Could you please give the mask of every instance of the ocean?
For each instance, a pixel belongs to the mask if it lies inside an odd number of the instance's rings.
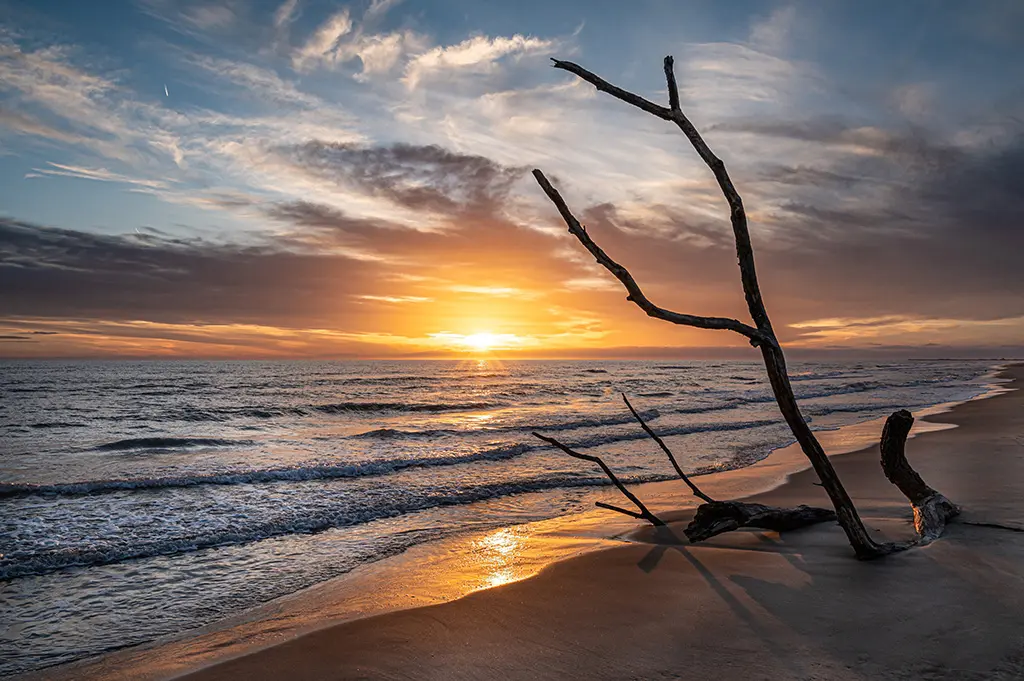
[[[672,448],[684,470],[700,473],[748,466],[793,439],[779,415],[760,362],[661,361],[464,361],[158,361],[2,362],[0,370],[0,676],[36,669],[191,630],[426,542],[463,533],[582,512],[591,507],[591,495],[607,482],[592,466],[554,451],[530,436],[532,430],[553,436],[581,450],[602,455],[627,482],[671,480],[671,467],[635,423],[619,397],[623,392]],[[886,363],[795,363],[789,368],[804,415],[815,429],[832,429],[908,409],[968,399],[987,391],[993,361],[910,361]]]

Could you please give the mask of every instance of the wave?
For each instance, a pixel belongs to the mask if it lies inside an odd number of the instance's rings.
[[[386,459],[346,465],[327,465],[257,470],[242,470],[219,473],[132,479],[116,479],[50,484],[0,483],[0,498],[31,496],[80,496],[125,491],[194,487],[205,485],[229,485],[265,483],[283,481],[292,482],[385,475],[409,468],[422,467],[449,466],[474,462],[507,460],[524,454],[532,449],[528,444],[512,444],[451,457],[424,457],[400,459]]]
[[[405,430],[393,428],[382,428],[347,436],[353,439],[397,439],[406,438],[413,439],[452,435],[472,436],[481,434],[490,435],[513,433],[527,433],[531,431],[560,431],[587,428],[596,428],[626,424],[634,421],[633,417],[627,413],[601,418],[586,418],[562,422],[522,424],[484,428],[477,430],[459,430],[448,428],[416,430]],[[662,414],[656,409],[640,410],[641,416],[646,420],[653,420]]]
[[[87,427],[86,424],[75,422],[41,422],[39,423],[30,424],[28,427],[36,429],[57,428],[66,428]]]
[[[325,404],[297,406],[264,406],[260,405],[241,407],[206,409],[188,407],[164,413],[168,419],[195,422],[221,422],[239,418],[269,419],[293,416],[301,417],[325,414],[402,412],[437,413],[451,411],[476,411],[501,407],[507,405],[498,402],[426,403],[352,401]]]
[[[252,444],[251,440],[234,440],[215,438],[185,437],[145,437],[143,438],[132,438],[106,443],[93,447],[90,451],[125,451],[141,449],[182,449],[186,448],[243,446]]]
[[[314,411],[329,414],[352,412],[370,412],[387,411],[410,412],[434,412],[479,410],[505,406],[500,404],[488,402],[444,403],[415,403],[391,402],[341,402],[339,403],[319,405],[310,408]]]
[[[582,373],[599,374],[606,374],[609,372],[604,369],[593,368],[593,369],[590,368],[586,369],[581,370]]]
[[[10,553],[0,558],[0,580],[43,574],[69,568],[107,565],[136,559],[185,553],[222,546],[246,544],[286,535],[318,533],[335,528],[363,524],[382,519],[443,506],[462,505],[518,494],[561,488],[606,486],[612,484],[605,477],[553,474],[548,476],[519,482],[487,484],[460,490],[408,499],[375,507],[370,506],[328,510],[318,513],[309,513],[246,527],[232,528],[204,535],[131,543],[127,542],[104,548],[91,545],[87,548],[74,547],[50,549],[20,554]],[[649,474],[623,477],[623,483],[632,484],[676,479],[674,475]]]
[[[352,439],[400,439],[405,438],[414,439],[463,434],[467,435],[482,432],[492,433],[499,429],[492,429],[484,431],[463,431],[447,428],[410,431],[392,428],[381,428],[349,436],[348,437]]]
[[[765,426],[785,425],[777,419],[740,422],[695,424],[670,427],[659,427],[656,432],[661,437],[723,431],[745,430]],[[641,429],[637,428],[636,430],[601,435],[574,440],[570,445],[583,448],[587,448],[620,442],[644,439],[649,436]]]

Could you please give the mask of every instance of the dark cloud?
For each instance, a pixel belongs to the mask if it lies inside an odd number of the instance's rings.
[[[491,212],[505,200],[512,186],[525,172],[524,168],[507,167],[481,156],[456,153],[435,145],[423,146],[396,144],[389,146],[368,146],[312,141],[281,151],[296,165],[319,176],[354,186],[372,195],[383,197],[410,209],[443,213]]]
[[[838,117],[820,117],[801,121],[739,120],[726,121],[710,127],[707,132],[723,132],[746,133],[762,137],[787,139],[831,146],[856,147],[879,155],[886,164],[896,164],[920,169],[948,167],[964,159],[964,151],[943,141],[926,129],[908,125],[894,131],[867,124],[860,124]]]
[[[986,320],[1024,315],[1024,283],[1020,254],[1024,252],[1024,135],[1015,142],[995,149],[957,150],[957,163],[921,163],[894,184],[870,175],[871,191],[865,193],[853,179],[860,175],[840,165],[824,170],[773,166],[774,177],[783,179],[769,194],[777,201],[788,194],[789,181],[798,176],[815,190],[779,204],[769,214],[770,220],[758,220],[759,204],[768,194],[763,186],[738,185],[750,213],[759,273],[768,304],[779,324],[826,317],[872,317],[890,315]],[[635,224],[621,217],[614,206],[602,204],[581,215],[596,240],[633,272],[658,303],[684,312],[747,317],[738,284],[733,243],[723,206],[722,221],[704,225],[683,213],[665,208],[652,211],[663,224]],[[923,145],[937,150],[942,144]]]
[[[50,317],[74,319],[144,320],[164,322],[275,323],[284,325],[337,319],[339,303],[347,293],[369,289],[375,273],[369,264],[341,256],[296,252],[269,246],[228,246],[148,235],[113,236],[45,227],[0,217],[0,290],[17,291],[17,295],[0,296],[0,317]]]

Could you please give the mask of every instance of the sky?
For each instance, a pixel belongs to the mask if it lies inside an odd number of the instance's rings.
[[[683,109],[728,167],[747,208],[764,298],[782,344],[798,352],[844,355],[1020,356],[1024,338],[1024,6],[1019,0],[802,2],[667,0],[534,2],[258,0],[0,0],[0,357],[286,358],[751,356],[752,351],[737,334],[680,327],[646,317],[575,241],[528,172],[539,167],[554,181],[596,242],[631,271],[654,303],[679,312],[747,320],[726,204],[709,172],[677,129],[550,67],[552,57],[571,60],[652,101],[667,103],[661,59],[674,54]]]

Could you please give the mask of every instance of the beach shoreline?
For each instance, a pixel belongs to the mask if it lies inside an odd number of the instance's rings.
[[[397,557],[389,558],[243,613],[239,617],[215,623],[171,640],[164,640],[18,676],[22,679],[107,678],[158,679],[171,677],[277,648],[284,643],[335,627],[353,625],[363,620],[456,601],[485,588],[521,581],[581,555],[622,546],[637,524],[602,512],[590,512],[515,527],[418,546]],[[793,446],[779,449],[753,466],[700,477],[701,485],[718,498],[737,498],[771,495],[791,483],[809,464]],[[880,419],[818,434],[826,448],[837,459],[869,442],[877,442]],[[635,489],[654,510],[681,519],[694,505],[680,493],[678,482],[639,484]],[[940,423],[931,424],[919,418],[920,431],[939,431],[957,426]],[[448,576],[443,580],[416,580],[416,573]],[[923,412],[935,415],[949,410],[944,404]],[[374,586],[381,582],[391,586],[391,596]],[[981,397],[990,397],[1006,390],[998,388]],[[439,556],[436,544],[449,545]],[[477,560],[460,560],[457,556],[475,556]],[[608,499],[615,499],[614,490],[608,490]],[[419,567],[408,574],[410,564]]]

